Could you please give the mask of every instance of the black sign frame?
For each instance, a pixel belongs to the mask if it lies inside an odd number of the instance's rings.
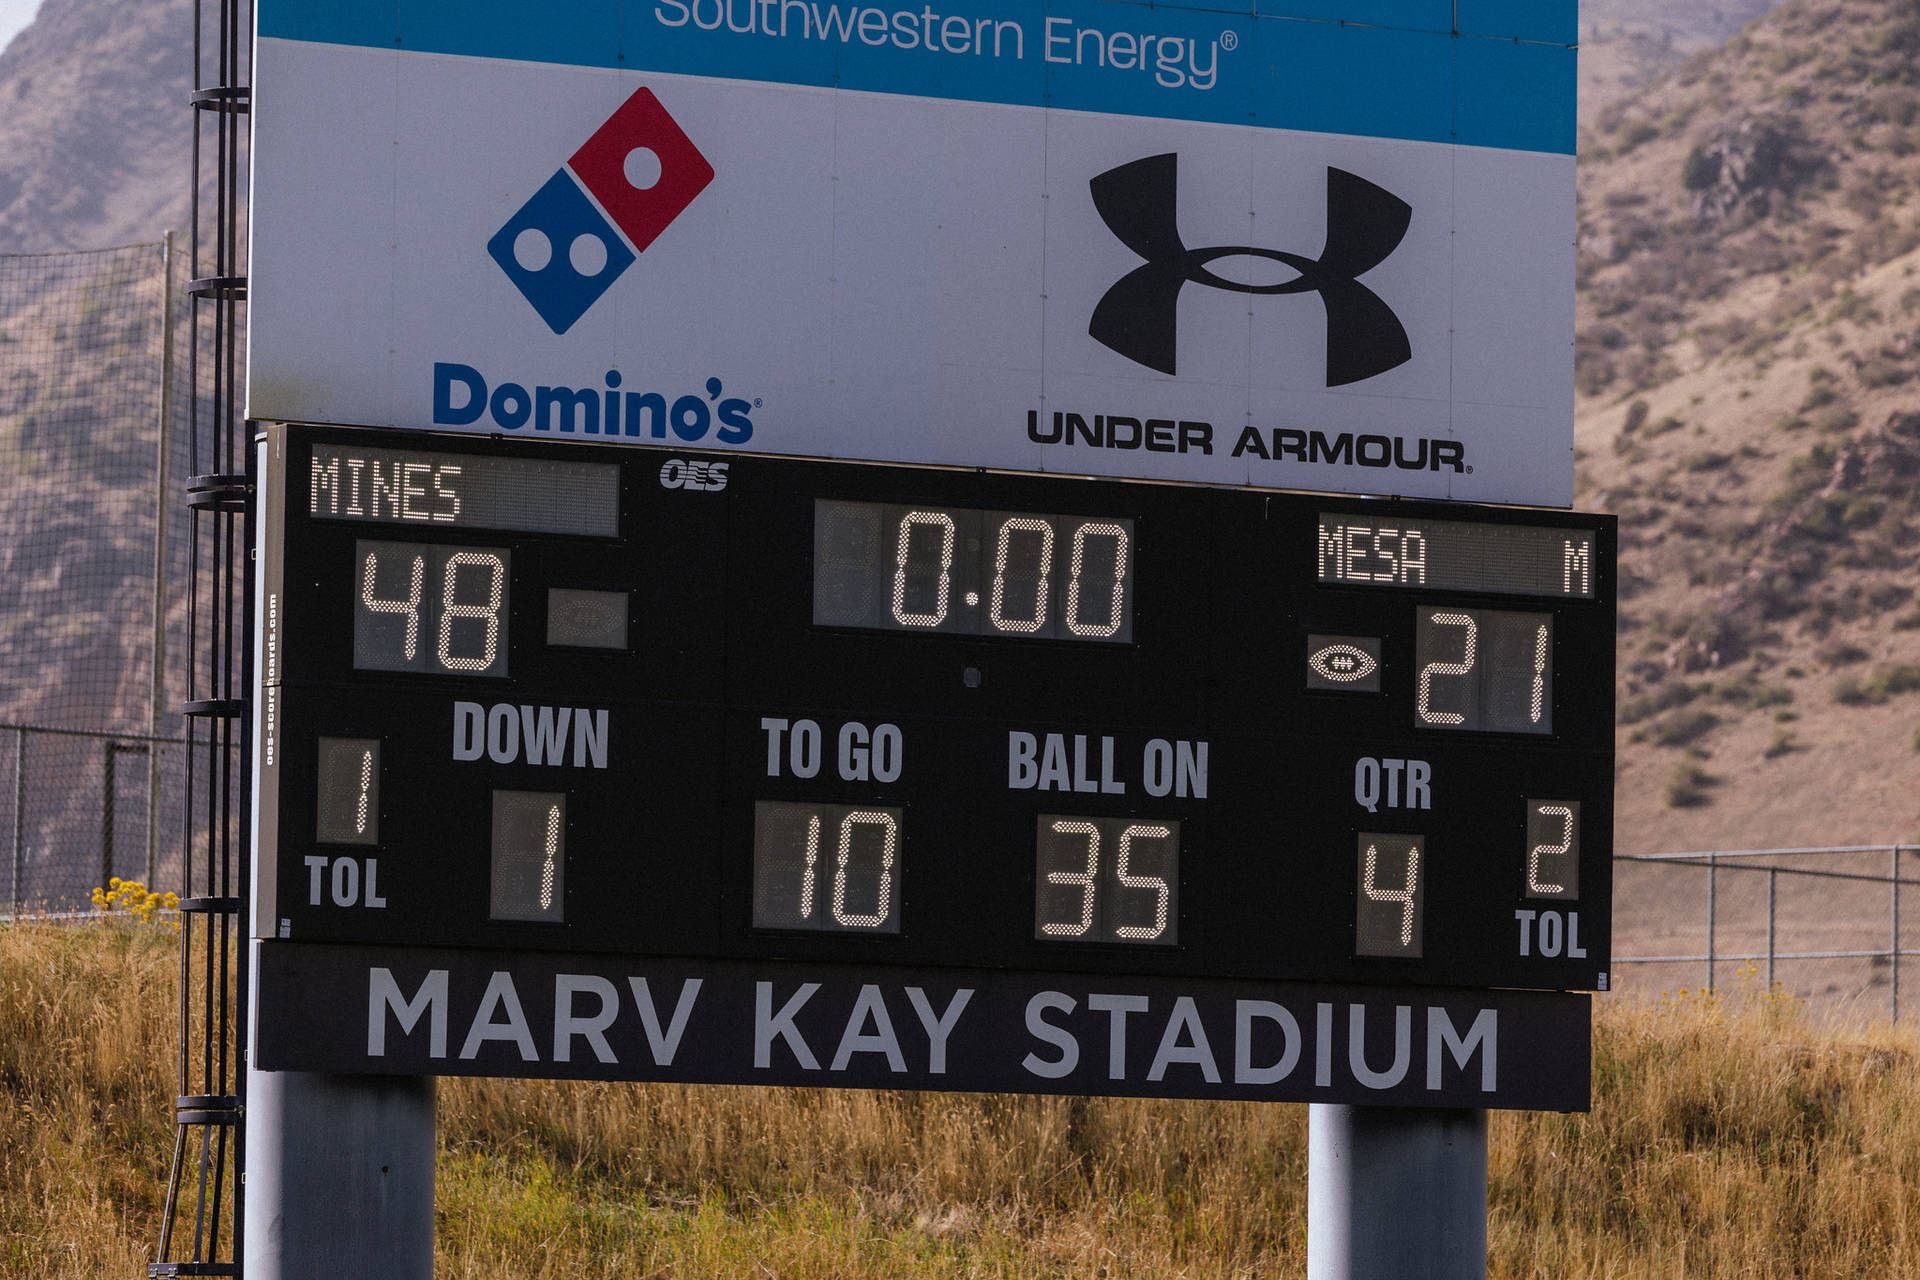
[[[1141,982],[1605,990],[1609,967],[1616,527],[1609,516],[602,446],[591,457],[621,466],[619,535],[595,537],[305,518],[301,450],[315,442],[576,461],[583,445],[279,425],[265,442],[254,936],[342,948],[404,947],[967,973],[1095,975]],[[811,506],[819,497],[1127,519],[1135,531],[1133,639],[1125,644],[818,627],[811,622]],[[355,543],[413,538],[439,545],[511,548],[512,586],[501,622],[512,655],[506,679],[354,669]],[[901,809],[904,894],[898,935],[754,930],[750,910],[754,803],[772,801]],[[1590,597],[1557,599],[1317,581],[1316,524],[1327,513],[1384,524],[1422,518],[1567,529],[1592,538]],[[1176,821],[1183,836],[1177,946],[1132,946],[1035,937],[1034,818],[1042,812]],[[1551,618],[1551,734],[1481,733],[1415,723],[1415,621],[1419,609],[1534,612]],[[488,919],[486,798],[493,789],[566,792],[564,923]],[[1361,832],[1422,837],[1420,955],[1357,955],[1355,839]],[[380,844],[362,849],[314,840],[318,738],[379,739]],[[589,741],[562,734],[562,764],[496,753],[456,760],[461,721],[505,707],[531,728],[542,712],[605,716],[602,768]],[[547,588],[627,593],[630,644],[622,651],[545,647]],[[1541,804],[1578,804],[1578,901],[1558,902],[1527,891],[1527,838]],[[1311,673],[1309,637],[1370,637],[1371,678],[1351,689]],[[891,725],[905,743],[899,777],[875,777],[871,739]]]

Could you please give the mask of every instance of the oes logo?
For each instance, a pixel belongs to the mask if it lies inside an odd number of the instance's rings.
[[[486,244],[491,256],[555,334],[564,334],[714,179],[714,170],[650,90],[643,87],[635,92],[509,220]]]
[[[1098,175],[1089,182],[1095,207],[1113,234],[1146,262],[1111,286],[1097,304],[1088,329],[1091,337],[1130,360],[1169,375],[1176,374],[1177,302],[1182,289],[1188,282],[1226,291],[1259,294],[1318,293],[1326,311],[1326,386],[1348,385],[1386,372],[1412,358],[1408,337],[1396,313],[1356,279],[1386,260],[1399,246],[1411,221],[1411,207],[1392,193],[1345,170],[1327,168],[1327,228],[1324,248],[1317,259],[1279,250],[1249,246],[1186,247],[1177,224],[1178,156],[1170,153],[1140,159]],[[1208,269],[1213,260],[1243,256],[1267,258],[1295,269],[1297,277],[1276,284],[1254,285],[1227,280]]]
[[[662,465],[658,476],[662,487],[670,489],[677,488],[715,492],[726,489],[728,479],[729,462],[671,459]]]

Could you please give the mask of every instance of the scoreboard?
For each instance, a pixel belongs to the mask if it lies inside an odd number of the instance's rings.
[[[279,426],[263,445],[254,930],[270,954],[416,956],[429,976],[445,955],[646,957],[678,974],[820,966],[990,982],[996,971],[1137,980],[1149,991],[1220,980],[1430,993],[1438,1008],[1466,990],[1604,991],[1609,969],[1615,566],[1611,516],[320,427]],[[391,1011],[420,1020],[431,976],[399,982]],[[495,1037],[517,1038],[490,985]]]

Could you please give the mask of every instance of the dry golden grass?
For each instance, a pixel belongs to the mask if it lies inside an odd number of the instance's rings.
[[[0,1276],[142,1277],[155,1238],[172,1145],[172,1103],[175,1093],[177,937],[171,929],[145,925],[105,929],[0,926]]]
[[[443,1274],[748,1275],[759,1265],[779,1276],[1129,1275],[1146,1276],[1273,1274],[1304,1255],[1304,1116],[1302,1108],[953,1095],[521,1083],[461,1080],[441,1084]],[[546,1236],[505,1246],[497,1210],[504,1206],[578,1242],[582,1252],[548,1255]],[[553,1256],[551,1272],[527,1263]],[[444,1194],[456,1182],[471,1194]]]
[[[446,1277],[626,1277],[1283,1276],[1305,1269],[1305,1114],[1301,1107],[450,1080],[440,1090],[439,1275]],[[1647,1007],[1601,1003],[1595,1038],[1595,1111],[1584,1116],[1496,1113],[1491,1128],[1490,1274],[1496,1277],[1900,1277],[1920,1273],[1920,1103],[1913,1036],[1881,1028],[1837,1033],[1800,1017],[1792,1002],[1751,991],[1719,1000],[1684,994]],[[72,928],[0,928],[0,1276],[137,1277],[152,1250],[171,1139],[174,934],[154,927]]]
[[[1496,1115],[1491,1127],[1491,1275],[1535,1277],[1894,1277],[1920,1274],[1920,1092],[1912,1033],[1881,1028],[1836,1031],[1803,1019],[1792,1001],[1764,995],[1747,974],[1745,990],[1727,999],[1685,993],[1652,1006],[1612,1007],[1603,1002],[1595,1030],[1595,1107],[1585,1116]]]

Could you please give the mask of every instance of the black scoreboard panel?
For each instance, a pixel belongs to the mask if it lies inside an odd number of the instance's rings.
[[[1082,973],[1578,990],[1607,986],[1613,769],[1614,521],[1605,516],[324,428],[276,427],[265,446],[257,933],[306,942]]]

